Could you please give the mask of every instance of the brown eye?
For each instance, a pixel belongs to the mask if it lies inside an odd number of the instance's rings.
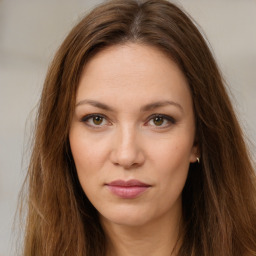
[[[172,117],[167,115],[159,114],[155,114],[151,116],[149,120],[146,124],[149,126],[157,128],[165,128],[170,127],[170,126],[175,124],[176,122],[176,120]]]
[[[109,124],[110,124],[107,120],[105,116],[98,114],[92,114],[88,115],[82,118],[81,121],[91,127],[98,128],[100,128]]]
[[[157,118],[156,116],[153,120],[154,124],[157,126],[161,126],[164,122],[164,118],[159,116]]]
[[[93,124],[96,125],[101,125],[103,122],[103,117],[99,116],[94,116],[92,122],[93,120]]]

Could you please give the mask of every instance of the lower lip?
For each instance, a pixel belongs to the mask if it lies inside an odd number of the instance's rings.
[[[147,186],[114,186],[108,185],[108,187],[112,193],[118,196],[119,197],[127,199],[132,199],[137,197],[150,188]]]

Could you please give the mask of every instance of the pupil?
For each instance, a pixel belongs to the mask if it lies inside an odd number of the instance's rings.
[[[98,125],[102,123],[102,117],[98,116],[94,117],[93,120],[94,124]]]
[[[156,117],[154,120],[154,124],[158,126],[162,125],[163,123],[163,118],[161,117]]]

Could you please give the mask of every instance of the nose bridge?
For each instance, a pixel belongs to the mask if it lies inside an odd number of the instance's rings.
[[[117,130],[115,137],[115,140],[112,159],[115,164],[122,166],[125,168],[129,168],[136,165],[137,166],[142,164],[144,160],[144,158],[141,145],[140,144],[140,136],[136,126],[130,123],[127,123],[119,126]]]
[[[119,136],[121,144],[120,143],[121,149],[122,150],[124,150],[133,149],[137,142],[136,141],[137,134],[136,129],[132,124],[125,124],[122,126],[120,126],[119,132]]]

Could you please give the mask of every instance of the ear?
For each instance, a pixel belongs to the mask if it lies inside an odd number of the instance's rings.
[[[199,147],[197,143],[194,143],[194,144],[191,150],[190,159],[190,163],[194,163],[197,162],[197,158],[200,158],[200,152]]]

